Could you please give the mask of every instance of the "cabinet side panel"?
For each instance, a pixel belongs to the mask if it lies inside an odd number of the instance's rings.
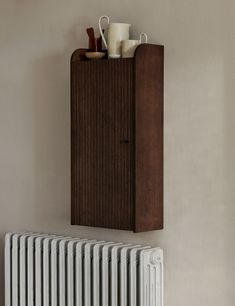
[[[164,51],[163,46],[151,45],[142,45],[137,48],[135,58],[135,150],[135,180],[136,198],[134,227],[136,232],[159,229],[163,229],[163,91]]]
[[[111,60],[76,62],[72,63],[72,178],[72,223],[80,225],[114,228],[126,230],[133,229],[132,208],[132,194],[131,161],[132,131],[131,121],[133,98],[133,59]]]
[[[77,209],[76,205],[77,201],[76,184],[77,168],[74,166],[78,164],[77,158],[78,160],[77,151],[77,127],[76,129],[77,123],[77,103],[75,103],[77,99],[76,81],[78,72],[75,65],[73,61],[73,55],[71,59],[70,84],[70,89],[71,101],[70,105],[71,121],[71,224],[74,225],[76,224],[76,217],[75,219]]]

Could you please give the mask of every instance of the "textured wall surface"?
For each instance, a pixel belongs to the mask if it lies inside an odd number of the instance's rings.
[[[1,235],[0,260],[0,304],[3,305],[3,240],[4,232],[29,230],[103,239],[157,245],[165,249],[165,306],[233,306],[235,298],[235,245],[234,241],[235,225],[235,140],[234,136],[235,96],[235,2],[230,0],[145,0],[100,0],[50,0],[32,1],[0,0],[0,7],[0,231]],[[112,21],[129,21],[132,25],[132,33],[136,38],[141,31],[147,32],[151,42],[165,44],[165,230],[140,234],[121,231],[70,226],[70,95],[69,62],[71,53],[75,48],[87,45],[85,27],[97,23],[98,17],[104,13],[110,15]]]

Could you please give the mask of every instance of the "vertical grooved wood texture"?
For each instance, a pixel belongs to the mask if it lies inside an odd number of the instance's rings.
[[[163,228],[163,90],[164,50],[163,46],[143,44],[137,47],[134,59],[125,59],[90,61],[80,61],[85,50],[78,50],[74,52],[71,62],[71,170],[72,179],[71,186],[72,213],[71,220],[72,224],[112,228],[139,232]]]
[[[71,110],[72,128],[72,224],[115,228],[129,230],[133,229],[132,206],[132,163],[131,159],[132,125],[131,115],[133,114],[132,106],[133,102],[133,59],[124,60],[82,61],[72,62],[72,86],[71,90],[72,96]]]

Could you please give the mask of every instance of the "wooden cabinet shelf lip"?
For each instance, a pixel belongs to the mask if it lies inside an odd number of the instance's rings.
[[[89,63],[100,62],[100,63],[108,61],[130,61],[134,61],[136,57],[137,57],[139,52],[141,52],[141,50],[146,50],[152,47],[156,47],[164,49],[164,46],[162,45],[148,44],[141,44],[136,48],[135,53],[133,58],[120,58],[114,59],[106,57],[102,59],[94,60],[87,59],[85,56],[85,52],[90,51],[87,49],[83,48],[79,48],[74,51],[71,56],[71,62],[73,62],[77,61]]]

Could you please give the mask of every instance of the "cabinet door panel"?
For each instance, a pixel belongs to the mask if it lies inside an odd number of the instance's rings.
[[[75,224],[133,230],[132,195],[133,176],[132,165],[133,143],[132,131],[133,119],[133,59],[120,60],[76,62],[72,63],[71,80],[72,86],[71,90],[72,98],[71,106],[72,126],[71,134],[72,147],[72,223]]]

